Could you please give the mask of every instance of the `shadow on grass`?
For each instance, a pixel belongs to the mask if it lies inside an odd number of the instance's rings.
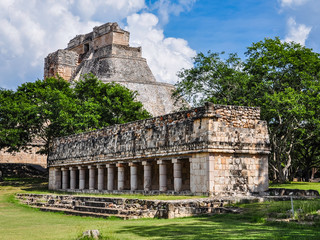
[[[0,186],[7,187],[17,187],[24,191],[47,191],[48,187],[48,184],[47,179],[41,178],[4,178],[4,182],[0,182]]]
[[[240,215],[223,214],[207,217],[199,217],[193,218],[193,221],[185,221],[182,218],[180,224],[175,223],[171,224],[167,221],[159,220],[159,223],[154,224],[151,226],[127,226],[118,232],[129,232],[141,237],[159,239],[179,239],[183,240],[188,239],[296,239],[320,239],[320,227],[310,226],[303,226],[292,223],[274,223],[266,222],[262,223],[252,222],[252,216]]]
[[[310,185],[315,183],[305,182],[289,182],[287,183],[274,183],[270,184],[270,188],[277,186],[287,186],[298,185],[296,186],[301,185]]]

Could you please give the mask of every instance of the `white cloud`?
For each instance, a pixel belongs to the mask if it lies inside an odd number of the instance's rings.
[[[49,53],[67,46],[68,41],[77,35],[92,31],[93,27],[108,22],[117,22],[124,27],[126,17],[130,15],[131,23],[128,27],[136,44],[143,45],[143,53],[147,58],[156,77],[162,81],[174,82],[175,76],[175,71],[183,67],[190,67],[190,57],[194,51],[189,48],[187,42],[181,39],[165,39],[162,30],[157,28],[159,19],[154,15],[134,14],[148,10],[144,0],[27,0],[0,0],[0,87],[9,88],[14,88],[24,82],[43,78],[43,60]],[[169,14],[177,14],[187,9],[194,0],[179,0],[174,4],[168,4],[174,8],[166,12]]]
[[[154,8],[158,9],[158,13],[160,20],[161,24],[167,24],[169,20],[169,15],[171,15],[172,14],[177,16],[178,15],[182,12],[185,11],[189,11],[193,5],[197,0],[176,0],[178,1],[170,0],[160,0],[154,3],[153,8]]]
[[[82,19],[87,20],[94,20],[107,18],[110,19],[116,19],[113,21],[118,21],[126,17],[131,14],[136,12],[146,7],[144,0],[76,0],[72,5],[72,9],[76,9],[77,13]]]
[[[306,41],[311,31],[312,27],[309,27],[303,24],[297,24],[295,20],[293,18],[289,18],[288,23],[287,21],[288,29],[288,33],[286,36],[285,41],[288,42],[294,41],[303,45],[305,45],[305,41]]]
[[[21,83],[27,81],[33,81],[38,78],[42,78],[43,70],[43,59],[47,54],[60,48],[64,48],[69,40],[76,35],[82,32],[87,32],[98,23],[90,21],[86,22],[81,22],[79,17],[73,14],[68,8],[71,7],[71,1],[63,0],[58,0],[54,1],[48,0],[34,0],[26,2],[22,0],[13,0],[9,1],[1,1],[0,6],[2,10],[0,14],[0,61],[1,65],[0,72],[0,87],[12,88]],[[32,74],[30,72],[37,73],[34,79],[25,79]],[[11,80],[15,78],[15,82]]]
[[[309,1],[310,0],[280,0],[281,6],[284,7],[290,7],[302,5]]]
[[[127,18],[128,25],[126,28],[131,34],[131,45],[136,46],[142,46],[142,51],[143,55],[147,60],[149,65],[157,80],[163,82],[174,83],[178,80],[176,75],[179,70],[192,67],[192,58],[197,53],[188,46],[187,41],[177,38],[165,38],[162,29],[157,28],[158,19],[155,15],[148,13],[144,13],[142,14],[133,14]]]

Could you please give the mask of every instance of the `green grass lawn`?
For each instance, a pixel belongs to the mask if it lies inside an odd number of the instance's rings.
[[[290,202],[271,202],[240,205],[246,209],[243,214],[225,214],[209,216],[181,218],[175,219],[142,219],[136,220],[102,219],[86,217],[70,216],[59,213],[53,213],[43,212],[18,203],[13,194],[19,192],[26,192],[37,189],[39,185],[38,182],[36,188],[33,183],[27,182],[20,183],[16,182],[8,182],[0,186],[0,239],[10,240],[45,239],[77,239],[83,231],[91,229],[98,229],[104,238],[102,239],[175,239],[179,240],[190,239],[296,239],[320,239],[320,224],[312,225],[302,225],[295,223],[278,223],[265,221],[267,214],[283,211],[285,214],[290,207]],[[319,200],[314,200],[313,206],[320,206]]]
[[[46,194],[67,195],[90,196],[101,197],[124,198],[134,199],[157,200],[180,200],[187,199],[202,198],[206,198],[209,196],[190,196],[166,195],[162,194],[158,195],[154,195],[132,194],[99,194],[101,193],[93,194],[73,193],[69,192],[55,191],[48,190],[47,183],[43,183],[43,180],[39,179],[35,179],[25,178],[21,179],[17,178],[5,178],[6,184],[17,186],[21,186],[22,192],[26,192],[38,194]],[[23,187],[27,184],[30,185],[27,187]],[[32,184],[35,186],[30,186]]]
[[[308,182],[288,182],[290,183],[280,184],[270,184],[269,188],[281,188],[294,189],[311,190],[317,190],[320,194],[320,183]]]

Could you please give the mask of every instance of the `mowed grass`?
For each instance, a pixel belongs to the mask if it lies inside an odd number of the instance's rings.
[[[282,188],[293,189],[310,190],[317,190],[320,194],[320,183],[310,182],[288,182],[290,183],[280,184],[270,184],[269,188]]]
[[[267,213],[271,211],[282,211],[286,212],[290,207],[290,202],[273,202],[242,205],[245,209],[245,212],[241,214],[225,214],[209,216],[193,217],[173,219],[144,219],[134,220],[102,219],[86,217],[70,216],[59,213],[53,213],[43,212],[18,203],[15,198],[14,194],[18,192],[27,192],[31,189],[37,189],[38,182],[36,186],[32,183],[25,182],[21,184],[3,184],[6,186],[0,186],[0,239],[11,240],[26,239],[77,239],[83,231],[91,229],[98,229],[101,233],[104,239],[205,239],[316,239],[320,239],[320,224],[311,225],[301,225],[294,223],[277,223],[265,221]],[[281,203],[281,207],[276,206]]]
[[[17,178],[5,178],[6,183],[4,185],[20,186],[23,191],[30,193],[41,194],[45,194],[66,195],[89,196],[101,197],[122,198],[136,199],[153,200],[181,200],[188,199],[203,198],[207,198],[208,196],[196,196],[180,195],[182,196],[176,195],[166,195],[162,194],[156,195],[131,194],[106,194],[100,193],[94,194],[74,193],[70,192],[56,191],[48,190],[47,183],[43,183],[41,179],[35,179],[25,178],[21,179]],[[23,186],[29,184],[28,188]],[[34,186],[30,186],[31,183]]]

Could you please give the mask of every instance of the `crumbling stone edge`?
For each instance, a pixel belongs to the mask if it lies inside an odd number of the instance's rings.
[[[115,216],[124,219],[151,218],[163,218],[168,219],[180,217],[184,217],[225,213],[241,213],[243,209],[232,206],[237,203],[248,203],[270,201],[281,201],[288,200],[292,197],[298,200],[320,198],[318,192],[313,190],[271,189],[262,195],[250,196],[232,196],[190,199],[180,200],[154,200],[132,199],[116,197],[82,196],[72,195],[38,194],[19,193],[15,196],[20,202],[40,209],[44,211],[59,211],[74,215],[98,217],[105,217]],[[287,195],[283,194],[290,193]]]

